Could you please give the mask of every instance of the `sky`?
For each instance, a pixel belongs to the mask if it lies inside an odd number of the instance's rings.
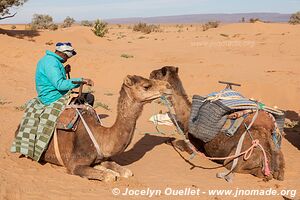
[[[94,20],[98,18],[103,19],[117,18],[140,17],[165,16],[189,14],[225,13],[239,13],[262,12],[294,13],[300,10],[300,0],[80,0],[28,0],[23,6],[16,9],[11,9],[12,13],[16,10],[17,14],[14,18],[0,20],[0,23],[28,23],[31,21],[33,14],[48,14],[52,16],[55,22],[61,22],[67,16],[73,17],[74,19],[79,21],[84,20]]]

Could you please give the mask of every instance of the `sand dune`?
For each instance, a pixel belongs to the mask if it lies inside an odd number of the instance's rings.
[[[55,31],[41,31],[32,35],[28,32],[20,31],[25,27],[19,24],[15,31],[4,31],[10,29],[9,25],[0,25],[0,100],[7,103],[0,106],[0,199],[115,199],[111,192],[112,188],[119,187],[123,192],[125,188],[140,189],[145,188],[162,189],[168,187],[178,188],[191,187],[203,190],[214,189],[249,189],[297,189],[300,193],[300,151],[300,137],[299,129],[288,129],[286,138],[283,142],[283,151],[286,161],[286,180],[281,182],[274,180],[266,183],[250,175],[236,174],[234,183],[230,184],[214,177],[216,173],[224,168],[210,170],[198,168],[191,169],[190,165],[183,160],[173,148],[165,144],[166,139],[177,135],[160,135],[146,136],[142,133],[155,131],[154,126],[147,121],[153,113],[154,105],[147,105],[137,124],[137,129],[132,143],[125,153],[115,158],[118,162],[128,166],[136,175],[130,179],[108,184],[88,180],[75,176],[67,175],[64,168],[48,164],[42,165],[10,153],[9,148],[14,137],[14,133],[23,113],[14,108],[24,104],[27,100],[36,96],[34,78],[36,63],[44,54],[47,49],[53,49],[56,41],[71,41],[79,54],[70,60],[72,67],[71,77],[86,77],[94,80],[96,101],[106,104],[111,110],[97,109],[98,113],[109,114],[104,120],[105,125],[110,126],[115,119],[118,94],[123,78],[128,74],[135,74],[147,77],[151,71],[165,65],[179,66],[182,81],[190,97],[194,94],[204,95],[225,87],[217,83],[220,80],[240,83],[243,87],[235,88],[245,95],[259,100],[270,106],[276,106],[289,112],[289,116],[299,121],[300,105],[299,101],[300,97],[300,27],[286,24],[272,24],[256,23],[254,24],[229,24],[203,32],[201,26],[196,24],[179,27],[172,25],[161,25],[163,31],[146,35],[134,32],[126,25],[110,27],[109,34],[103,38],[98,38],[86,27],[76,26]],[[203,158],[198,157],[191,161],[196,165],[214,167],[219,165]],[[204,195],[196,199],[232,199],[232,197]],[[161,127],[165,132],[174,133],[175,127]],[[274,197],[258,197],[258,199],[284,199],[280,196]],[[121,54],[133,55],[133,58],[122,58]],[[191,199],[191,197],[179,197],[174,199]],[[160,196],[159,199],[171,199],[167,196]],[[252,199],[246,196],[236,199]],[[188,158],[188,154],[182,153],[183,157]],[[124,199],[129,198],[120,196],[116,199]],[[136,200],[142,197],[131,197]]]

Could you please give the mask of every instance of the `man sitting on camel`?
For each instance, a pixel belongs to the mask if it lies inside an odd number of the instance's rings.
[[[56,46],[55,53],[47,50],[45,56],[38,62],[37,66],[35,79],[36,81],[36,88],[38,95],[37,97],[30,100],[26,103],[25,111],[11,148],[11,152],[16,153],[20,153],[37,161],[39,161],[44,152],[47,148],[56,127],[57,119],[68,104],[71,97],[70,92],[71,90],[80,86],[81,85],[76,83],[84,82],[88,85],[93,85],[93,81],[89,79],[77,78],[67,79],[66,74],[69,74],[71,68],[68,64],[65,68],[63,64],[76,53],[71,43],[57,43]],[[82,104],[87,103],[92,106],[94,102],[94,95],[86,93],[75,99],[75,104]]]
[[[47,50],[46,54],[43,58],[38,61],[35,78],[36,84],[36,89],[38,94],[38,98],[44,105],[48,105],[56,101],[71,90],[80,86],[71,82],[78,81],[85,81],[88,85],[93,86],[93,81],[89,79],[77,78],[69,78],[68,80],[66,75],[72,70],[69,64],[65,68],[62,63],[66,63],[68,59],[77,54],[71,44],[72,43],[64,43],[58,42],[56,46],[55,52]],[[84,101],[92,106],[93,106],[94,102],[94,96],[89,93],[84,93],[83,96]],[[76,102],[79,103],[84,103],[82,102]]]

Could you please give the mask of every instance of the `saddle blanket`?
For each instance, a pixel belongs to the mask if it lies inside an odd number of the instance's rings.
[[[239,93],[230,89],[226,89],[219,92],[215,92],[203,97],[196,95],[193,96],[191,115],[189,121],[189,132],[194,136],[204,142],[208,142],[212,140],[220,131],[224,132],[227,136],[232,136],[242,123],[245,116],[242,117],[235,120],[227,119],[229,114],[239,111],[246,110],[265,110],[273,115],[281,133],[283,131],[284,113],[280,110],[272,108],[266,106],[262,103],[246,98]]]
[[[22,154],[33,159],[33,160],[38,161],[43,153],[47,148],[53,134],[56,123],[58,118],[60,114],[65,108],[67,104],[70,97],[70,93],[68,93],[62,97],[58,100],[47,106],[43,104],[36,97],[28,102],[26,108],[17,133],[10,150],[11,152],[15,153],[17,152]]]

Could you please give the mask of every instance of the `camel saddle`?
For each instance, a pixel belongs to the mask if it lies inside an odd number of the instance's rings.
[[[264,104],[245,97],[239,93],[231,89],[224,89],[223,91],[217,92],[212,93],[205,97],[197,95],[193,96],[191,115],[189,121],[189,132],[194,136],[204,142],[208,142],[212,140],[220,131],[224,133],[228,136],[233,136],[237,129],[242,125],[245,118],[248,114],[248,111],[263,110],[267,112],[273,116],[275,125],[279,129],[274,132],[274,142],[278,139],[277,132],[283,133],[284,119],[284,113],[280,110],[266,106]],[[243,113],[238,117],[233,118],[229,116],[238,114],[236,113]],[[278,141],[275,143],[281,143]]]
[[[76,109],[72,108],[66,108],[61,114],[58,118],[56,126],[57,129],[61,130],[72,131],[76,131],[78,123],[79,119],[78,121],[79,116],[77,112],[76,113]]]
[[[79,115],[76,110],[77,107],[79,109],[81,113],[88,112],[98,121],[100,121],[101,120],[97,117],[97,113],[96,112],[91,106],[87,105],[68,105],[60,115],[57,120],[56,127],[56,129],[61,130],[69,131],[73,132],[77,129],[79,121]]]

